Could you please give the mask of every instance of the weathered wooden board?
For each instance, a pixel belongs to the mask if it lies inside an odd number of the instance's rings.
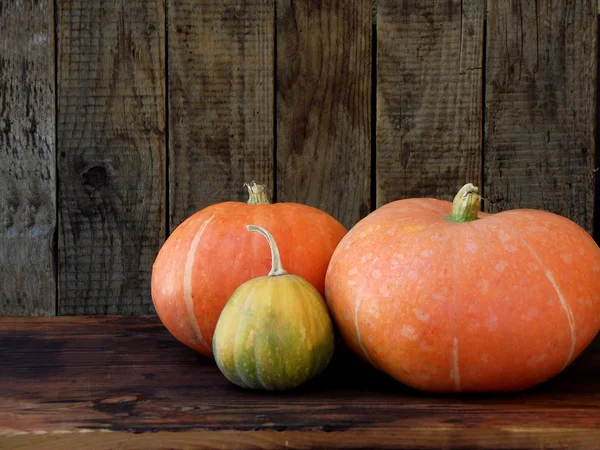
[[[268,187],[269,194],[273,196],[273,135],[274,7],[273,0],[168,0],[168,60],[169,112],[169,173],[170,229],[174,228],[190,215],[206,206],[221,201],[248,200],[243,184],[253,180]]]
[[[484,161],[485,186],[484,195],[490,199],[489,212],[520,207],[540,208],[567,216],[590,231],[593,225],[595,144],[594,146],[597,30],[596,0],[540,0],[535,2],[516,1],[510,2],[488,2],[487,29],[486,102]]]
[[[276,140],[277,176],[277,197],[279,201],[296,201],[317,207],[329,213],[349,228],[370,212],[371,152],[371,66],[372,55],[371,0],[352,1],[336,0],[325,2],[296,2],[289,0],[277,0],[277,28],[276,106],[277,126]]]
[[[433,197],[450,200],[461,186],[468,182],[479,184],[481,177],[482,102],[482,67],[485,0],[444,0],[429,2],[378,0],[377,37],[377,71],[376,186],[378,206],[400,198],[421,197]]]
[[[343,352],[337,352],[331,364],[321,376],[295,391],[275,393],[242,390],[228,382],[211,359],[201,356],[174,339],[156,318],[124,317],[91,318],[63,317],[46,319],[0,319],[0,449],[39,448],[49,449],[82,448],[106,449],[123,448],[251,448],[278,449],[282,448],[455,449],[593,449],[600,441],[600,344],[598,340],[561,374],[548,382],[524,392],[508,395],[430,395],[410,389]]]
[[[82,0],[59,2],[57,18],[58,44],[58,121],[57,125],[59,184],[59,314],[138,314],[151,312],[150,283],[151,266],[165,233],[166,158],[165,135],[165,7],[161,0]]]
[[[55,128],[55,71],[53,2],[48,0],[17,2],[19,1],[0,1],[0,275],[0,315],[53,315],[56,311],[55,251],[56,203]]]

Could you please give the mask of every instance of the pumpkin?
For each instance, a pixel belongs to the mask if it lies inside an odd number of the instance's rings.
[[[323,295],[326,270],[333,251],[346,232],[345,228],[331,216],[315,208],[295,203],[283,203],[269,204],[264,187],[254,183],[247,185],[250,196],[248,204],[241,202],[225,202],[212,205],[192,215],[177,227],[162,246],[153,265],[151,283],[151,294],[156,311],[163,324],[177,339],[192,348],[208,356],[212,356],[212,338],[217,320],[227,300],[241,284],[253,278],[268,274],[270,267],[269,249],[259,245],[245,229],[245,224],[252,223],[268,228],[278,241],[283,254],[283,262],[290,273],[300,276],[315,286]]]
[[[332,324],[325,302],[319,293],[309,282],[298,276],[288,274],[282,267],[277,245],[272,235],[261,227],[250,225],[247,230],[261,234],[267,239],[272,255],[272,269],[267,276],[255,278],[242,284],[234,293],[225,306],[218,320],[213,339],[213,351],[217,365],[223,374],[233,383],[244,388],[275,390],[284,390],[296,387],[324,371],[332,356],[334,347],[334,337]]]
[[[590,343],[600,329],[600,250],[588,233],[575,223],[559,215],[537,210],[510,210],[495,214],[480,213],[480,198],[475,187],[469,183],[461,189],[452,203],[434,199],[406,199],[387,204],[360,221],[343,239],[332,257],[326,279],[326,296],[330,310],[343,338],[355,353],[399,381],[418,389],[437,392],[467,391],[482,392],[523,390],[548,379],[565,369]]]

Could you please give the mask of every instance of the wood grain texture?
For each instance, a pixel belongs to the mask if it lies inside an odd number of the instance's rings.
[[[325,373],[296,391],[273,393],[241,390],[228,382],[210,359],[201,356],[178,342],[152,317],[108,317],[98,318],[61,317],[44,319],[0,318],[0,448],[18,449],[41,444],[47,449],[86,446],[101,448],[403,448],[594,449],[600,437],[600,339],[596,341],[564,372],[548,382],[522,393],[507,395],[436,395],[421,393],[404,386],[339,350]]]
[[[535,2],[488,2],[486,88],[485,153],[484,163],[485,183],[484,195],[492,201],[488,209],[493,212],[518,207],[527,207],[543,209],[564,215],[591,231],[593,223],[594,183],[594,149],[597,21],[595,0],[571,0],[567,1],[539,0]]]
[[[378,0],[377,77],[376,176],[377,206],[402,198],[429,197],[451,200],[457,190],[466,182],[479,183],[481,178],[482,105],[482,68],[484,0],[444,0],[433,2]]]
[[[28,1],[1,0],[0,5],[0,274],[0,315],[54,315],[56,311],[56,290],[54,254],[54,236],[56,224],[55,105],[55,72],[53,2],[48,0]]]
[[[330,213],[347,227],[351,227],[361,218],[370,212],[371,124],[371,65],[372,55],[371,0],[352,1],[338,0],[326,2],[277,0],[277,80],[276,85],[277,137],[277,201],[293,201],[308,204]]]
[[[139,0],[124,2],[116,0],[64,1],[58,3],[58,101],[59,229],[59,314],[138,314],[152,311],[150,292],[151,266],[165,235],[166,156],[165,137],[165,19],[163,2],[158,0]]]
[[[169,157],[170,229],[174,228],[193,213],[213,203],[233,200],[246,201],[248,196],[242,184],[254,180],[267,186],[269,194],[273,196],[273,125],[274,7],[273,0],[225,0],[217,2],[210,0],[168,0]]]

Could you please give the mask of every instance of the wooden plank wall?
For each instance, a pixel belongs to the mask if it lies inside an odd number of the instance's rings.
[[[245,199],[243,183],[254,179],[267,185],[274,200],[303,202],[326,210],[349,227],[376,207],[401,197],[426,196],[450,199],[463,182],[480,184],[489,212],[518,207],[544,208],[570,217],[591,232],[594,226],[597,53],[597,0],[551,0],[496,2],[481,0],[441,0],[437,1],[379,0],[371,15],[372,0],[316,2],[307,0],[129,0],[0,0],[0,274],[0,315],[136,314],[153,312],[148,286],[152,261],[170,231],[192,213],[214,202]]]
[[[593,227],[595,145],[596,49],[597,23],[596,16],[596,0],[565,1],[561,0],[539,0],[535,2],[490,2],[487,16],[488,38],[485,95],[486,103],[484,174],[484,194],[491,202],[490,211],[494,212],[517,207],[539,208],[565,215],[589,230]]]
[[[131,314],[150,313],[152,304],[149,289],[152,262],[165,235],[166,154],[165,139],[165,11],[163,0],[140,0],[125,2],[118,0],[79,0],[57,3],[58,95],[57,125],[59,224],[58,236],[59,314]]]
[[[399,198],[418,197],[433,197],[451,200],[458,186],[470,182],[479,185],[481,177],[482,135],[482,102],[484,11],[484,2],[480,0],[449,0],[437,2],[422,2],[378,0],[376,169],[377,207]]]
[[[0,0],[0,277],[0,315],[54,315],[56,311],[55,229],[56,225],[55,111],[54,26],[52,0],[41,0],[34,2],[17,2]]]
[[[277,200],[282,201],[296,201],[317,207],[331,214],[349,228],[370,211],[371,147],[371,1],[332,0],[324,2],[277,0],[277,100],[276,104],[277,150]]]
[[[175,227],[191,214],[213,203],[247,198],[243,185],[253,180],[265,185],[273,193],[273,173],[274,45],[274,5],[272,0],[168,0],[168,33],[169,137],[169,166],[170,230]]]

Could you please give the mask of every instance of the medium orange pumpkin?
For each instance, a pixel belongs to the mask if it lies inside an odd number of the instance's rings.
[[[208,356],[212,356],[212,338],[218,318],[228,299],[239,286],[250,279],[267,275],[271,267],[271,257],[269,249],[260,236],[246,231],[246,225],[253,224],[269,229],[279,245],[282,255],[282,262],[290,274],[298,275],[311,283],[323,295],[326,270],[333,251],[346,232],[345,228],[331,216],[315,208],[295,203],[269,203],[263,186],[252,184],[248,186],[250,194],[248,204],[240,202],[225,202],[210,206],[192,215],[176,228],[161,248],[153,265],[151,285],[152,297],[158,316],[169,331],[184,344]]]
[[[399,381],[419,389],[438,392],[461,391],[512,391],[525,389],[550,378],[568,366],[593,339],[600,329],[600,250],[593,240],[580,226],[561,216],[538,210],[513,210],[495,214],[479,213],[480,201],[476,188],[469,184],[462,188],[452,203],[433,199],[406,199],[387,204],[363,219],[341,241],[331,260],[326,279],[326,296],[330,309],[343,337],[353,351]]]

